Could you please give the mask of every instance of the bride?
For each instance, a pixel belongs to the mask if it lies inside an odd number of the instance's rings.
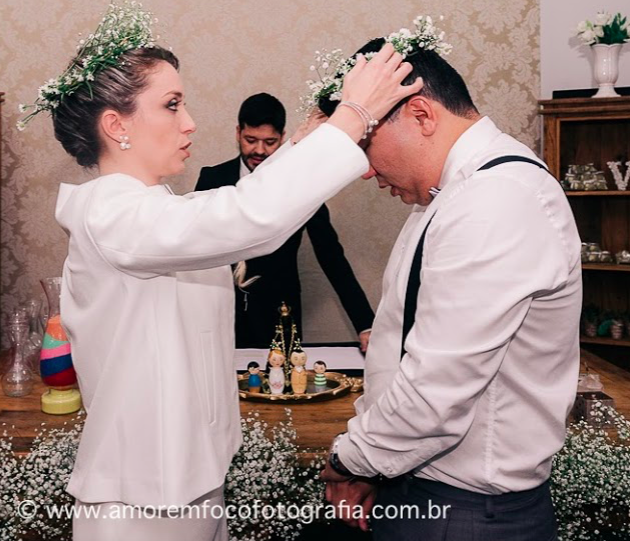
[[[48,109],[52,114],[55,136],[81,166],[97,168],[99,177],[81,185],[61,184],[55,217],[70,239],[63,270],[61,316],[71,344],[76,373],[88,415],[68,490],[75,498],[74,540],[227,539],[226,516],[215,511],[185,518],[164,513],[168,507],[195,504],[223,509],[223,483],[230,462],[241,442],[237,388],[232,362],[234,343],[234,297],[230,264],[273,252],[327,200],[368,170],[368,162],[357,142],[369,131],[366,116],[379,120],[401,99],[419,90],[421,83],[404,87],[399,84],[411,70],[388,45],[368,63],[362,59],[347,77],[342,99],[349,103],[307,136],[314,123],[301,128],[296,137],[236,186],[178,196],[172,193],[163,179],[183,171],[196,127],[186,108],[185,89],[178,72],[179,62],[173,53],[155,45],[138,4],[117,9],[107,40],[97,43],[99,31],[92,35],[63,75],[41,88],[34,115]],[[162,510],[158,519],[121,514],[122,504]],[[92,517],[118,511],[119,520],[97,520],[82,512],[92,507]],[[107,15],[99,30],[107,31]]]

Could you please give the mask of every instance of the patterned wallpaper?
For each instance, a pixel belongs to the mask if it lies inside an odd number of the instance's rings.
[[[501,128],[536,149],[539,138],[536,104],[539,92],[539,0],[426,0],[420,3],[409,0],[349,0],[335,3],[334,9],[321,9],[331,4],[301,0],[253,1],[143,0],[164,26],[162,33],[181,60],[188,105],[198,127],[186,173],[169,181],[177,194],[193,189],[200,167],[220,162],[236,156],[234,136],[237,109],[244,98],[259,91],[268,91],[284,102],[289,114],[288,133],[297,126],[299,97],[304,91],[315,49],[340,47],[349,54],[369,39],[408,26],[417,14],[445,15],[444,28],[455,49],[448,60],[462,73],[481,112],[490,115]],[[81,182],[94,176],[81,170],[54,139],[50,119],[38,118],[22,135],[13,128],[18,117],[17,104],[33,102],[39,85],[59,73],[73,53],[79,32],[91,32],[106,8],[107,1],[59,0],[3,0],[0,4],[0,91],[6,92],[3,116],[1,190],[1,318],[29,298],[40,295],[39,278],[60,274],[68,241],[52,217],[59,182]],[[375,310],[380,296],[382,274],[392,244],[410,209],[376,188],[374,181],[357,181],[329,203],[333,220],[349,259]],[[345,341],[355,339],[351,325],[315,259],[307,241],[299,254],[305,309],[305,337],[307,341]]]

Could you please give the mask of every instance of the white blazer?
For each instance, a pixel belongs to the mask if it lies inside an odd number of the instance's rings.
[[[73,359],[88,416],[67,492],[86,503],[117,501],[135,505],[184,505],[223,484],[232,457],[241,443],[240,420],[235,372],[232,365],[234,344],[234,295],[230,264],[272,252],[309,219],[320,205],[366,171],[368,164],[363,152],[344,132],[325,124],[294,147],[287,145],[235,186],[176,197],[163,185],[149,187],[137,179],[121,174],[106,175],[79,186],[61,184],[55,217],[69,236],[69,251],[63,270],[61,317],[71,343]]]

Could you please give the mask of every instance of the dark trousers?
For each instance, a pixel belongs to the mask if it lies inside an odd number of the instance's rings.
[[[442,483],[405,476],[380,484],[371,521],[374,541],[557,541],[556,522],[548,481],[535,489],[490,496],[464,490]],[[400,518],[385,518],[391,516],[397,511]],[[386,515],[381,520],[375,515]]]

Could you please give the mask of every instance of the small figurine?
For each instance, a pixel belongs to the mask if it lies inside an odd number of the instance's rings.
[[[314,363],[313,368],[315,372],[314,383],[318,391],[326,387],[326,380],[325,373],[327,369],[327,364],[323,361],[319,360]]]
[[[295,347],[290,357],[290,361],[293,366],[291,373],[291,384],[294,394],[303,394],[306,392],[307,382],[307,374],[305,368],[307,357],[306,353],[302,350],[299,339],[297,339]]]
[[[248,388],[249,392],[256,393],[260,393],[262,383],[260,375],[260,367],[259,363],[255,361],[248,362],[247,368],[249,372],[248,381]]]
[[[268,379],[271,394],[277,395],[283,393],[285,384],[284,364],[286,359],[284,354],[274,341],[268,355],[269,374]]]

